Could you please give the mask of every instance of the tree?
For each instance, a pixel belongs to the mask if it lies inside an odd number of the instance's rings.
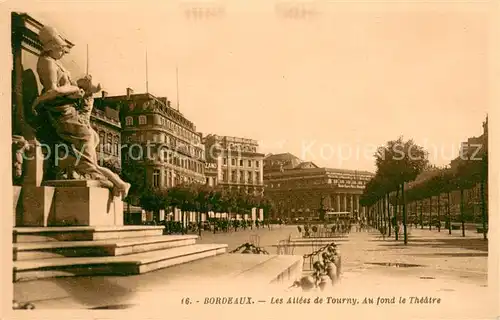
[[[146,189],[148,189],[146,183],[146,172],[144,168],[140,166],[134,165],[133,161],[128,161],[124,160],[122,164],[122,169],[120,175],[123,180],[128,182],[132,185],[125,201],[129,204],[138,204],[139,198]]]
[[[375,160],[377,168],[376,176],[373,178],[376,182],[376,186],[381,190],[372,190],[378,200],[382,198],[381,194],[386,194],[392,191],[396,191],[401,190],[403,218],[404,238],[405,246],[407,243],[407,232],[406,213],[405,192],[405,184],[415,179],[424,169],[428,164],[427,153],[422,147],[417,145],[411,140],[404,141],[402,137],[396,140],[388,141],[386,145],[380,148],[375,155]]]
[[[144,191],[144,193],[139,197],[139,201],[142,208],[148,211],[152,211],[156,216],[160,210],[165,209],[168,205],[168,197],[165,191],[156,188],[152,188]]]

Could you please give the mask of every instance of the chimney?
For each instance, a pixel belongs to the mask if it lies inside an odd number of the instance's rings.
[[[170,109],[171,105],[171,101],[168,100],[167,103],[167,105]]]
[[[131,97],[132,94],[133,96],[134,92],[132,88],[128,88],[126,89],[127,95],[127,99],[130,99]]]
[[[103,90],[102,93],[102,99],[103,99],[107,98],[108,94],[108,92]]]

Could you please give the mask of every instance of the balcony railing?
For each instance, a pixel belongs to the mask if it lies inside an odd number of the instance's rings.
[[[100,120],[106,121],[118,126],[121,126],[120,121],[116,119],[106,116],[105,112],[101,110],[97,109],[94,108],[92,111],[91,116]]]

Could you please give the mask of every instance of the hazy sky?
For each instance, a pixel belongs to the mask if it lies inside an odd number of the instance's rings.
[[[375,170],[370,148],[402,135],[428,147],[432,162],[439,165],[447,164],[458,152],[460,142],[468,137],[481,134],[481,124],[487,112],[488,92],[488,50],[489,9],[486,3],[406,5],[366,1],[362,4],[304,1],[284,3],[289,8],[303,3],[314,15],[299,20],[283,17],[283,7],[276,8],[276,1],[195,2],[220,9],[223,13],[208,19],[199,20],[186,17],[186,10],[191,4],[171,1],[168,6],[138,1],[108,1],[90,6],[81,2],[67,3],[56,1],[19,2],[17,7],[44,23],[53,25],[76,44],[69,57],[71,69],[76,77],[85,73],[87,43],[90,49],[90,73],[112,95],[125,93],[125,88],[131,86],[137,93],[146,91],[145,51],[148,47],[149,92],[176,101],[176,65],[179,71],[180,111],[197,126],[198,131],[258,139],[263,153],[289,152],[322,166],[355,169]]]

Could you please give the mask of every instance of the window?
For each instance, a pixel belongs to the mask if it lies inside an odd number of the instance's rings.
[[[227,158],[223,158],[223,165],[227,165]]]
[[[153,172],[153,185],[154,187],[158,187],[159,186],[160,170],[155,169]]]
[[[243,183],[245,182],[245,175],[244,171],[241,171],[239,172],[240,176],[240,182]]]
[[[139,125],[143,125],[147,124],[147,120],[146,116],[142,115],[140,116],[139,117]]]
[[[100,133],[99,131],[99,150],[102,152],[104,152],[105,134],[105,133],[101,131]]]
[[[113,141],[113,135],[110,133],[108,133],[107,136],[107,141],[106,146],[105,148],[107,153],[111,153],[112,149]]]
[[[232,170],[231,173],[231,180],[232,182],[236,182],[237,181],[237,177],[236,170]]]
[[[250,160],[248,160],[248,167],[252,167],[252,161]]]
[[[133,124],[133,117],[129,116],[125,118],[126,122],[127,127],[128,126],[132,126]]]
[[[113,154],[117,156],[119,155],[119,137],[116,135],[115,134],[113,141]]]
[[[260,166],[260,162],[258,159],[256,162],[256,167],[259,168]]]
[[[248,172],[248,180],[247,180],[249,184],[252,184],[253,183],[253,179],[252,172]]]
[[[244,166],[244,161],[242,160],[240,160],[240,166]]]
[[[235,166],[236,164],[236,159],[232,158],[231,161],[231,165]]]
[[[225,182],[227,182],[227,176],[226,171],[223,171],[222,174],[222,180]]]

